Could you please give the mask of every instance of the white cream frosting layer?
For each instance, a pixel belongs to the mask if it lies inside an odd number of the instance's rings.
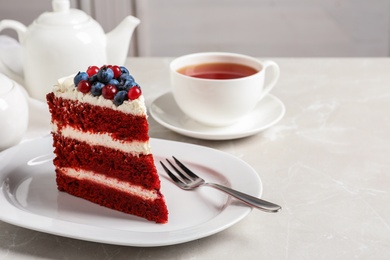
[[[102,133],[96,134],[83,132],[75,128],[68,126],[64,126],[66,127],[61,128],[61,135],[67,138],[71,138],[80,141],[85,142],[91,145],[98,145],[117,150],[137,156],[141,154],[147,155],[151,153],[150,146],[149,142],[141,142],[137,141],[129,142],[125,142],[117,140],[112,139],[111,135],[106,133]],[[52,122],[52,133],[58,133],[58,127],[56,122]]]
[[[78,91],[73,82],[74,75],[71,76],[60,78],[57,83],[53,88],[53,92],[56,97],[60,97],[65,99],[76,100],[80,102],[87,103],[98,106],[105,107],[120,111],[124,113],[136,115],[141,116],[147,116],[145,104],[143,94],[139,98],[132,101],[128,100],[124,101],[123,105],[117,106],[115,105],[112,100],[106,99],[102,96],[98,96],[96,97],[89,93],[85,94]]]
[[[95,183],[119,190],[126,193],[140,197],[144,199],[150,200],[154,200],[158,198],[158,194],[156,190],[148,190],[141,187],[137,185],[133,185],[126,182],[120,181],[115,178],[108,177],[104,175],[89,171],[81,170],[76,170],[72,168],[61,168],[61,171],[66,175],[70,177],[75,178],[79,180],[86,180],[91,181]]]

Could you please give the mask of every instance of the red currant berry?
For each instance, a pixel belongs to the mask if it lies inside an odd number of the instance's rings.
[[[115,79],[119,78],[119,77],[122,73],[121,68],[118,66],[115,65],[110,68],[112,69],[114,73],[114,77]]]
[[[134,100],[138,98],[142,93],[141,88],[140,90],[139,86],[135,86],[131,88],[130,88],[128,92],[128,97],[130,100]]]
[[[91,88],[91,83],[87,80],[83,80],[79,82],[77,86],[77,89],[81,92],[85,94],[90,92]]]
[[[96,74],[97,74],[98,70],[99,72],[99,67],[95,66],[89,66],[86,72],[88,75],[90,77]]]
[[[115,96],[118,91],[116,86],[109,84],[105,85],[102,89],[102,96],[107,99],[113,100]]]

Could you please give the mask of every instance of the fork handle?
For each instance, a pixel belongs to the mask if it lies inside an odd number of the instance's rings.
[[[252,196],[238,191],[219,184],[211,183],[205,183],[205,185],[215,188],[228,194],[243,202],[248,205],[252,206],[263,211],[270,212],[278,212],[281,208],[281,206],[275,204],[258,198]]]

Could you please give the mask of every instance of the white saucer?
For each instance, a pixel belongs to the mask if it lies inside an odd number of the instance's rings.
[[[149,110],[151,115],[157,122],[171,130],[184,135],[200,139],[215,140],[225,140],[241,138],[255,134],[268,128],[277,123],[285,114],[285,106],[279,99],[272,95],[266,95],[253,111],[253,112],[233,125],[225,127],[213,127],[204,125],[190,118],[182,112],[175,101],[172,93],[168,92],[155,99],[151,105]]]

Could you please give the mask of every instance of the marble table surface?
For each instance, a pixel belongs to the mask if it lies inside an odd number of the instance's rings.
[[[283,210],[275,214],[254,210],[244,219],[230,228],[211,236],[178,245],[158,247],[136,247],[102,244],[52,235],[30,230],[0,222],[0,259],[304,259],[390,259],[390,253],[390,83],[390,58],[276,58],[276,62],[281,66],[281,78],[271,93],[282,100],[286,107],[286,114],[279,123],[256,135],[236,140],[218,141],[200,140],[180,135],[160,125],[150,117],[150,137],[166,139],[201,145],[223,151],[242,159],[256,170],[263,183],[263,198],[282,205]],[[148,107],[159,96],[169,91],[169,79],[168,66],[171,58],[128,58],[127,65],[142,86]],[[33,114],[24,141],[49,133],[44,121]]]

